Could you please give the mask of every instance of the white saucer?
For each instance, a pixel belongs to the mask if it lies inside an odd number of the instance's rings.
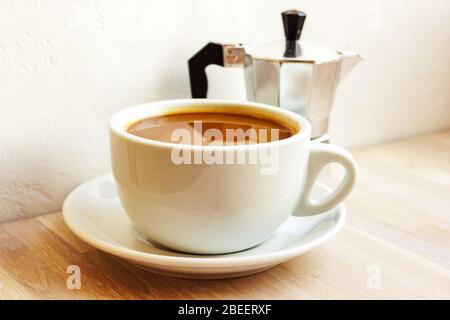
[[[238,277],[252,274],[266,270],[306,252],[320,245],[335,235],[341,228],[345,221],[346,211],[343,204],[329,211],[319,215],[310,217],[292,217],[280,227],[272,237],[260,245],[248,250],[224,255],[193,255],[175,252],[148,241],[138,234],[121,206],[116,190],[112,175],[108,174],[91,180],[77,187],[67,198],[63,207],[63,216],[68,227],[78,236],[91,245],[99,249],[121,258],[155,273],[182,278],[217,279]],[[313,198],[319,199],[331,191],[322,184],[317,184],[313,191]]]

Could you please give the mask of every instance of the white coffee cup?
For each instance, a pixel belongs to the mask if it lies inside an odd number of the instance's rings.
[[[344,149],[333,145],[310,142],[311,127],[308,121],[299,115],[283,109],[257,103],[206,99],[184,99],[153,102],[129,108],[115,114],[110,121],[110,137],[112,168],[121,202],[128,215],[138,230],[151,240],[171,249],[179,251],[200,254],[221,254],[243,250],[259,244],[268,238],[291,215],[312,215],[319,214],[336,206],[351,192],[356,176],[356,165],[350,153]],[[130,134],[127,130],[131,124],[149,117],[174,113],[175,112],[222,112],[264,117],[277,121],[297,131],[293,136],[282,140],[256,144],[216,146],[186,145],[146,139]],[[327,197],[316,203],[310,200],[311,190],[322,168],[333,162],[344,166],[345,174],[341,184]],[[201,163],[179,163],[179,159],[174,162],[174,156],[181,153],[203,155]],[[233,161],[212,163],[206,156],[213,154]],[[254,162],[249,161],[252,153],[261,157]],[[245,161],[238,163],[237,154],[245,155]]]

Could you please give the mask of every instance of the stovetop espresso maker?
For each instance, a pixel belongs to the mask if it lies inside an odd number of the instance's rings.
[[[337,85],[343,78],[362,58],[353,52],[341,52],[299,41],[306,17],[306,13],[296,10],[289,10],[282,13],[285,39],[258,44],[251,47],[245,47],[240,44],[222,44],[210,42],[188,61],[192,98],[207,98],[208,83],[205,69],[210,63],[226,67],[239,67],[244,69],[247,100],[259,102],[284,108],[298,113],[310,120],[312,127],[312,138],[321,141],[327,141],[328,121]]]

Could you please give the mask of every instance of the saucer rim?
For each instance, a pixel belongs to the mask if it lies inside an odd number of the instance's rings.
[[[245,266],[266,265],[277,261],[281,262],[304,253],[320,245],[333,237],[341,230],[345,223],[347,214],[346,207],[343,202],[330,210],[337,210],[335,218],[337,222],[328,230],[322,235],[307,243],[289,248],[276,251],[248,256],[231,257],[221,253],[220,257],[214,257],[214,255],[201,255],[191,254],[193,257],[168,256],[152,253],[138,251],[116,244],[98,238],[78,227],[76,222],[72,221],[67,209],[76,193],[87,185],[94,183],[95,180],[101,180],[112,176],[111,172],[91,179],[81,184],[73,190],[65,200],[63,205],[62,212],[63,219],[68,228],[78,237],[90,245],[98,249],[118,257],[125,259],[152,265],[157,266],[187,267],[204,268],[234,268],[240,266]],[[329,187],[320,182],[315,182],[325,189],[331,191]]]

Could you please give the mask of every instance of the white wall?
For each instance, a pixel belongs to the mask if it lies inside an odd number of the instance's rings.
[[[303,35],[304,39],[343,49],[352,49],[362,54],[365,59],[339,88],[331,121],[331,134],[335,142],[351,147],[371,144],[450,126],[450,3],[446,0],[382,0],[312,1],[202,0],[143,1],[94,0],[0,0],[0,221],[59,210],[63,199],[74,186],[91,177],[109,170],[107,119],[114,112],[127,106],[154,100],[189,96],[186,60],[209,40],[251,43],[283,36],[280,14],[283,9],[298,8],[307,12],[308,16]],[[224,95],[219,86],[233,88],[237,86],[212,83],[212,94]]]

